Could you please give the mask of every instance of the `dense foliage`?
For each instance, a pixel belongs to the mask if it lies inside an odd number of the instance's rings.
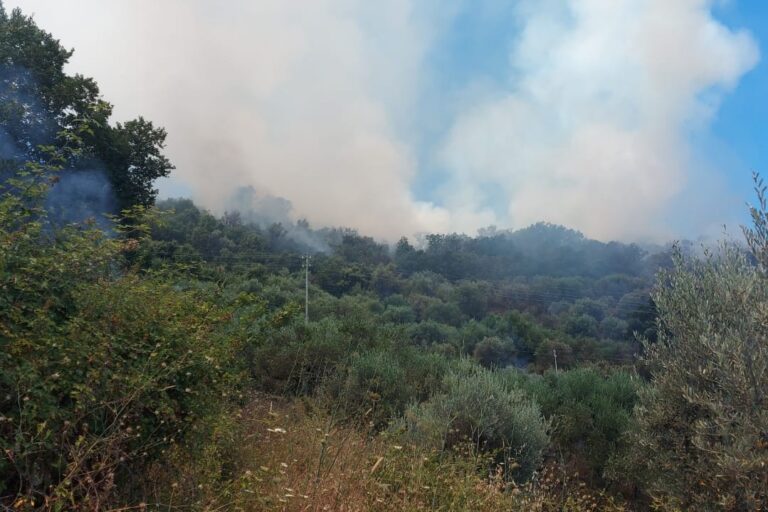
[[[247,208],[217,216],[182,198],[154,203],[153,180],[172,168],[161,152],[166,132],[141,119],[110,126],[110,109],[92,80],[63,73],[71,53],[17,10],[9,14],[0,6],[0,507],[21,510],[176,510],[432,509],[437,510],[619,510],[632,509],[757,510],[768,507],[766,272],[768,265],[768,213],[761,184],[746,249],[732,242],[698,260],[684,251],[644,250],[636,245],[597,242],[560,226],[539,224],[517,231],[485,230],[478,235],[436,234],[390,246],[346,228],[312,229],[307,221],[280,222]],[[104,175],[115,194],[116,204],[90,194],[92,178]],[[119,206],[122,214],[111,221],[102,216]]]
[[[79,127],[84,119],[89,119],[88,130],[78,130],[79,143],[83,151],[65,154],[67,165],[59,177],[61,194],[55,188],[50,200],[58,215],[68,220],[80,220],[74,212],[103,213],[105,206],[111,214],[136,204],[147,206],[152,204],[156,195],[152,182],[158,177],[167,176],[173,167],[162,153],[166,135],[165,131],[142,118],[114,125],[108,124],[113,107],[102,99],[95,81],[80,75],[70,76],[63,71],[72,54],[51,35],[38,27],[33,20],[16,9],[9,14],[0,3],[0,138],[0,176],[10,176],[29,159],[39,161],[49,157],[51,149],[60,150],[72,144],[73,131]],[[101,179],[114,194],[101,191]],[[73,193],[78,200],[70,200]]]
[[[469,443],[473,453],[490,452],[498,454],[505,476],[526,480],[541,463],[544,450],[548,444],[547,423],[542,416],[538,404],[527,397],[520,387],[506,381],[500,373],[486,370],[471,364],[460,364],[446,375],[443,391],[434,395],[428,400],[410,409],[406,415],[409,433],[421,442],[442,449],[452,448],[459,443]]]
[[[642,393],[638,417],[640,430],[638,438],[648,456],[648,472],[654,494],[661,500],[687,509],[708,510],[762,510],[768,507],[768,341],[766,330],[768,291],[764,265],[768,252],[768,238],[763,228],[766,214],[765,191],[761,186],[758,191],[762,207],[752,210],[756,229],[747,231],[750,254],[731,243],[724,243],[718,251],[701,260],[692,260],[677,256],[673,270],[660,276],[661,285],[655,293],[660,327],[658,342],[649,346],[647,362],[653,377],[653,385]]]

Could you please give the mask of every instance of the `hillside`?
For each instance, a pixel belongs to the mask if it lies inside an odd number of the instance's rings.
[[[11,510],[206,510],[280,511],[447,510],[485,511],[768,510],[768,202],[763,182],[755,175],[757,198],[743,242],[730,240],[696,254],[684,243],[649,252],[634,244],[596,241],[563,226],[540,223],[518,230],[483,229],[477,236],[432,233],[388,245],[348,227],[317,227],[243,207],[217,217],[188,199],[158,199],[154,181],[174,169],[164,154],[166,131],[143,118],[115,124],[94,80],[64,72],[72,53],[19,10],[8,12],[0,7],[0,508]]]

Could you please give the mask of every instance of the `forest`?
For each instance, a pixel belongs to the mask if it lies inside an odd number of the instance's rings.
[[[72,54],[29,16],[0,7],[0,505],[3,510],[297,510],[742,511],[768,510],[768,208],[764,183],[755,175],[757,201],[743,235],[701,248],[688,241],[656,246],[596,241],[566,227],[541,222],[516,231],[488,227],[475,236],[436,233],[405,237],[391,245],[346,227],[312,227],[306,219],[275,221],[241,200],[240,207],[217,215],[186,199],[158,199],[154,183],[174,170],[164,152],[166,131],[143,118],[113,124],[111,108],[94,80],[63,70]]]

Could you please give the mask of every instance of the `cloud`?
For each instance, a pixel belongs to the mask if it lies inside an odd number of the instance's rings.
[[[429,76],[439,32],[456,28],[452,20],[478,5],[467,0],[450,3],[419,0],[372,2],[357,0],[274,0],[214,2],[209,0],[81,0],[67,3],[50,0],[6,0],[36,14],[39,24],[76,49],[70,70],[95,77],[120,120],[142,115],[169,129],[168,152],[178,170],[174,174],[204,206],[223,212],[234,190],[244,186],[291,201],[294,218],[307,217],[313,225],[345,225],[388,239],[425,230],[473,232],[483,226],[519,227],[542,220],[565,224],[597,237],[625,239],[664,235],[669,205],[696,181],[687,136],[708,126],[720,100],[758,60],[757,46],[748,34],[726,28],[712,17],[710,0],[521,0],[509,24],[507,81],[493,87],[481,76],[462,93],[442,96]],[[432,114],[449,126],[425,169],[419,155],[431,152],[418,132]],[[434,203],[418,200],[412,190],[419,173],[435,174],[435,167],[446,172]],[[429,98],[460,99],[437,113],[424,110]]]
[[[439,153],[450,178],[442,191],[446,206],[451,212],[464,211],[484,219],[495,217],[499,224],[519,227],[541,220],[573,226],[594,237],[623,239],[667,235],[664,216],[670,204],[685,187],[695,187],[696,174],[690,167],[688,137],[693,131],[705,129],[715,113],[722,94],[731,89],[758,60],[758,47],[747,33],[731,31],[714,19],[707,0],[549,0],[521,2],[517,15],[523,30],[510,49],[509,87],[488,94],[460,113]],[[502,190],[507,202],[504,216],[493,214],[482,188],[489,183]]]

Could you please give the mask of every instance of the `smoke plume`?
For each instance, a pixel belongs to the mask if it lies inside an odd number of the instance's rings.
[[[443,193],[452,212],[495,219],[483,205],[482,183],[490,183],[502,188],[507,199],[505,224],[523,226],[541,220],[572,226],[600,239],[642,237],[663,232],[669,204],[683,188],[699,186],[694,181],[705,178],[693,168],[687,138],[692,131],[704,130],[716,111],[722,94],[735,86],[741,76],[757,63],[758,49],[747,33],[730,31],[712,17],[710,0],[572,0],[564,1],[522,1],[517,12],[522,29],[510,53],[510,87],[478,100],[458,117],[440,155],[452,176]]]
[[[234,209],[228,203],[235,189],[249,186],[292,202],[294,218],[306,217],[315,225],[344,225],[391,240],[406,232],[459,230],[469,232],[490,224],[518,228],[539,220],[565,224],[602,239],[664,236],[671,204],[703,176],[695,169],[689,135],[706,130],[722,98],[758,60],[758,48],[749,34],[723,26],[712,14],[713,0],[522,0],[508,21],[506,79],[477,89],[470,84],[458,103],[444,106],[445,134],[426,146],[417,132],[425,116],[438,116],[423,107],[441,85],[427,79],[435,63],[430,60],[439,35],[476,3],[405,0],[374,2],[351,0],[284,1],[136,0],[57,2],[50,0],[7,1],[37,15],[38,22],[76,50],[71,69],[95,77],[121,120],[142,114],[169,129],[168,152],[177,167],[175,175],[204,206],[219,212]],[[430,201],[420,200],[412,191],[426,164],[437,177]]]

